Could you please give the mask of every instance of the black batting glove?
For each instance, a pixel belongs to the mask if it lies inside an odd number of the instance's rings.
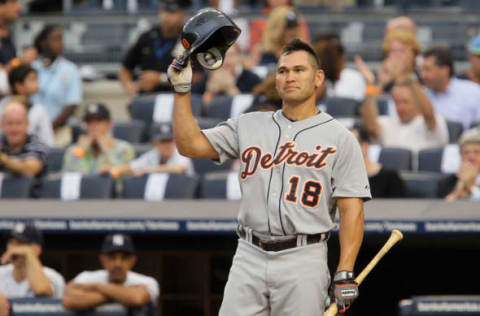
[[[351,271],[339,271],[336,272],[332,283],[329,290],[329,294],[331,302],[335,302],[338,308],[338,312],[341,314],[345,313],[350,307],[353,302],[359,295],[358,284],[354,279],[354,273]]]

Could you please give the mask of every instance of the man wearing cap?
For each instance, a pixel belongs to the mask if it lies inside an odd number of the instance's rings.
[[[110,172],[112,168],[122,166],[129,163],[134,157],[134,150],[131,144],[127,142],[113,137],[112,132],[113,125],[111,121],[109,109],[103,104],[100,103],[96,104],[89,104],[86,109],[83,119],[86,125],[86,134],[79,137],[78,142],[70,146],[65,152],[62,172],[78,172],[84,174],[106,173]]]
[[[42,233],[32,224],[19,222],[14,227],[9,236],[7,243],[7,251],[1,256],[0,277],[0,315],[7,315],[8,307],[8,301],[5,299],[27,297],[38,297],[43,296],[50,297],[61,298],[64,292],[65,284],[63,277],[53,269],[43,266],[39,258],[42,251],[43,241]]]
[[[458,142],[461,158],[461,162],[457,173],[448,176],[440,181],[438,186],[437,195],[447,200],[468,199],[478,201],[480,201],[480,132],[477,130],[469,130],[462,135]]]
[[[469,53],[470,67],[466,73],[459,76],[460,79],[470,80],[480,85],[480,33],[470,42],[468,49],[469,49]]]
[[[144,93],[160,91],[170,91],[170,85],[166,74],[169,65],[172,61],[176,50],[181,46],[177,40],[181,31],[186,9],[190,4],[190,0],[166,0],[162,2],[162,6],[159,16],[160,24],[155,26],[150,30],[142,34],[137,41],[128,51],[124,59],[122,66],[119,71],[119,78],[127,95],[131,96],[137,93]],[[137,82],[135,82],[135,69],[140,69]]]
[[[141,176],[150,173],[184,173],[193,177],[194,173],[193,165],[191,159],[183,156],[178,153],[173,136],[172,127],[170,123],[164,123],[152,126],[150,141],[153,147],[153,148],[128,164],[118,168],[114,168],[112,175],[118,175],[131,174],[135,176]]]
[[[77,276],[67,286],[63,300],[63,305],[67,308],[75,310],[81,310],[86,309],[111,301],[115,301],[123,305],[130,306],[140,306],[151,303],[156,304],[159,294],[159,287],[157,281],[150,277],[134,272],[130,271],[136,261],[135,251],[132,240],[128,235],[120,234],[110,234],[104,239],[101,251],[100,261],[104,269],[95,271],[86,271],[81,273]]]

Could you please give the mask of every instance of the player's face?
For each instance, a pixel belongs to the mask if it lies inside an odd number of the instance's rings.
[[[402,123],[407,123],[411,121],[419,113],[416,106],[415,101],[409,87],[405,86],[395,86],[392,92],[392,96],[396,106],[397,114],[399,118]]]
[[[109,276],[109,281],[113,283],[120,284],[124,283],[127,276],[127,272],[131,270],[134,265],[136,261],[136,257],[134,255],[123,252],[114,252],[106,254],[100,256],[100,259],[103,266],[108,272]]]
[[[7,250],[8,250],[20,247],[30,247],[33,251],[33,253],[37,254],[41,254],[37,251],[40,249],[39,247],[29,243],[13,238],[12,238],[8,240],[7,245]],[[24,266],[25,262],[25,258],[24,256],[16,255],[12,255],[11,260],[11,262],[15,268],[18,268]]]
[[[439,91],[443,88],[443,83],[447,80],[449,75],[448,71],[448,67],[441,67],[436,64],[434,56],[429,56],[424,58],[423,62],[421,67],[420,76],[424,84],[429,88],[435,91]]]
[[[306,51],[295,51],[291,53],[281,55],[278,63],[276,75],[276,87],[278,92],[284,103],[291,104],[300,104],[315,96],[316,89],[320,86],[323,81],[323,71],[314,69],[311,61],[311,57]]]
[[[477,166],[477,167],[480,172],[480,144],[466,144],[461,147],[461,153],[462,161],[468,162],[472,164],[473,165]]]
[[[1,127],[6,138],[11,147],[22,143],[26,140],[28,127],[28,121],[26,109],[22,106],[16,106],[10,109],[3,115]]]

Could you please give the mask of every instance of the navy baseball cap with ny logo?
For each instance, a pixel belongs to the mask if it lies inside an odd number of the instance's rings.
[[[17,222],[14,226],[11,232],[9,237],[25,243],[43,245],[44,243],[43,235],[40,230],[37,229],[33,223]]]
[[[121,234],[111,234],[106,236],[103,242],[102,246],[101,253],[106,254],[116,252],[123,252],[131,254],[135,254],[135,249],[131,237],[125,234]]]

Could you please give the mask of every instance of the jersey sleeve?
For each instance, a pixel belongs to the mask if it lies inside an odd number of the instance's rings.
[[[53,270],[46,270],[45,273],[48,278],[49,278],[51,287],[52,287],[53,293],[52,297],[60,299],[62,298],[64,293],[65,287],[65,282],[63,277],[57,272]]]
[[[223,163],[229,159],[235,159],[239,157],[238,125],[239,120],[238,118],[234,118],[221,123],[217,126],[213,128],[202,130],[203,133],[219,155],[219,164]]]
[[[99,282],[101,281],[95,278],[94,278],[92,273],[85,271],[76,276],[73,280],[74,283],[84,284],[87,283]]]
[[[364,161],[358,141],[354,137],[349,131],[343,138],[343,139],[339,144],[337,150],[337,158],[333,166],[332,177],[333,198],[344,197],[357,197],[367,200],[371,199],[370,187]]]
[[[147,278],[145,284],[146,288],[149,293],[151,298],[151,302],[156,303],[158,299],[160,292],[159,285],[157,281],[155,279],[151,278]]]

